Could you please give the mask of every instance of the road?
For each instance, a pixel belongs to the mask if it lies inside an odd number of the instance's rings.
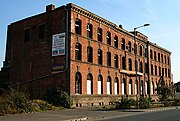
[[[176,109],[174,110],[159,111],[157,112],[149,112],[141,114],[130,116],[124,117],[120,117],[107,119],[103,119],[103,121],[180,121],[180,109]]]

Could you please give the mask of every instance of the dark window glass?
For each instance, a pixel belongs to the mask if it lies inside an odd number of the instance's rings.
[[[118,68],[118,55],[115,54],[114,59],[114,64],[115,68]]]
[[[153,65],[151,63],[151,75],[153,75]]]
[[[98,64],[102,65],[103,61],[101,60],[103,60],[102,51],[101,49],[98,49]]]
[[[75,33],[81,35],[81,27],[82,23],[80,19],[76,19],[75,24]]]
[[[143,72],[143,64],[144,63],[140,62],[140,70],[139,70],[142,74]]]
[[[149,68],[148,70],[148,65],[149,64],[145,63],[145,73],[148,73]]]
[[[141,45],[140,47],[140,50],[139,51],[141,57],[143,54],[143,50]]]
[[[161,54],[161,62],[164,63],[163,54]]]
[[[133,59],[129,58],[129,70],[132,71],[132,60]]]
[[[156,51],[154,51],[154,58],[155,62],[157,59],[156,55]]]
[[[157,75],[157,66],[155,64],[155,75]]]
[[[106,34],[107,44],[111,45],[111,33],[108,31]]]
[[[162,76],[166,76],[164,74],[164,68],[162,68]]]
[[[129,40],[127,48],[130,53],[131,51],[131,42]]]
[[[170,58],[168,56],[167,62],[168,60],[168,65],[170,65]]]
[[[159,76],[161,76],[161,67],[159,65]]]
[[[126,39],[122,38],[121,45],[121,49],[124,50],[125,50],[125,40]]]
[[[81,52],[82,54],[81,49],[82,47],[80,43],[77,43],[75,47],[75,59],[77,60],[81,60],[82,56],[81,58]]]
[[[109,52],[107,52],[107,66],[111,66],[111,53]]]
[[[30,40],[30,28],[28,28],[24,30],[24,42],[26,42]]]
[[[165,63],[165,65],[167,61],[166,60],[166,55],[164,57]]]
[[[87,61],[92,63],[93,61],[93,50],[91,46],[88,46],[87,49]]]
[[[91,38],[92,39],[93,34],[92,30],[93,30],[92,24],[88,23],[87,26],[87,37]]]
[[[39,39],[44,39],[45,26],[46,25],[43,24],[39,25]]]
[[[100,28],[98,28],[98,36],[97,34],[98,38],[98,41],[101,42],[102,42],[102,29]]]
[[[144,55],[146,58],[148,54],[148,50],[146,46]]]
[[[158,53],[158,60],[160,63],[160,53]]]
[[[126,58],[124,57],[122,57],[122,69],[126,70]]]
[[[118,48],[118,36],[115,36],[114,39],[114,47]]]
[[[152,49],[151,51],[150,49],[150,58],[153,59]]]

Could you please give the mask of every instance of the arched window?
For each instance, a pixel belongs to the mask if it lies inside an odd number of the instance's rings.
[[[80,43],[76,43],[75,50],[75,59],[77,60],[81,60],[82,56],[81,58],[82,48],[81,50],[82,47]]]
[[[131,52],[131,42],[129,40],[128,45],[128,51]]]
[[[81,35],[81,27],[82,23],[80,19],[76,19],[75,24],[75,33]]]
[[[134,67],[135,65],[135,72],[137,70],[138,72],[138,64],[137,60],[134,61],[135,63]]]
[[[151,63],[151,75],[155,74],[153,72],[153,65]]]
[[[129,58],[129,70],[132,71],[132,60],[133,59]]]
[[[155,75],[157,75],[157,66],[155,64]]]
[[[82,82],[82,77],[80,72],[76,72],[75,81],[75,94],[82,94],[82,86],[81,88]]]
[[[119,94],[119,84],[118,83],[119,81],[117,76],[114,81],[114,92],[115,96],[117,94]]]
[[[160,63],[160,53],[158,53],[158,60]]]
[[[118,56],[119,55],[115,54],[114,59],[114,67],[117,68],[118,68]]]
[[[106,34],[107,44],[111,45],[111,34],[108,30]]]
[[[161,67],[159,65],[159,76],[161,76]]]
[[[108,76],[107,81],[107,94],[112,94],[111,87],[111,82],[112,84],[111,79],[111,78],[112,77]]]
[[[98,94],[103,94],[103,79],[102,75],[99,75],[98,78]]]
[[[149,93],[147,92],[148,90],[148,83],[149,82],[145,81],[145,94]]]
[[[143,95],[143,88],[144,90],[143,85],[143,80],[141,80],[140,85],[140,94]]]
[[[165,68],[165,77],[168,77],[167,72],[168,74],[167,69],[167,68]]]
[[[165,65],[166,63],[166,55],[164,55]]]
[[[158,83],[157,82],[154,83],[155,85],[154,84],[156,90],[157,88],[158,88]],[[156,91],[155,89],[155,94],[157,94],[157,90]]]
[[[134,53],[138,54],[137,53],[137,45],[138,44],[134,43]]]
[[[132,79],[130,79],[129,82],[129,95],[133,94],[132,93]]]
[[[171,58],[167,57],[168,66],[170,63],[170,59]]]
[[[139,51],[141,57],[143,54],[143,49],[141,45],[139,49],[141,49]]]
[[[91,38],[92,40],[93,34],[93,28],[92,24],[88,23],[87,26],[87,37]]]
[[[153,53],[151,49],[150,52],[150,58],[153,59]]]
[[[124,50],[125,50],[125,40],[126,39],[122,38],[121,45],[121,49]]]
[[[143,64],[141,60],[140,65],[140,70],[139,70],[142,74],[143,72]]]
[[[118,48],[118,36],[115,35],[114,40],[114,47]]]
[[[99,26],[97,31],[98,31],[97,37],[99,38],[97,38],[99,42],[102,42],[102,30]]]
[[[93,79],[92,74],[89,73],[87,76],[87,94],[92,94],[93,92],[93,81],[92,83]]]
[[[155,91],[154,82],[152,80],[151,85],[151,94],[152,94],[156,93],[153,91]]]
[[[163,54],[161,54],[161,62],[164,63]]]
[[[93,48],[90,46],[88,46],[87,49],[87,61],[92,63],[93,61]]]
[[[123,78],[122,85],[122,95],[126,94],[126,80],[127,79]]]
[[[126,70],[126,59],[123,55],[122,60],[122,69]]]
[[[102,65],[103,61],[102,50],[100,49],[98,49],[98,64]]]
[[[156,51],[154,51],[154,59],[156,62],[157,58]]]
[[[109,52],[107,52],[107,66],[111,66],[111,53]]]
[[[138,94],[138,81],[136,79],[135,86],[135,94]]]
[[[145,73],[148,73],[149,69],[148,65],[149,64],[145,63]]]

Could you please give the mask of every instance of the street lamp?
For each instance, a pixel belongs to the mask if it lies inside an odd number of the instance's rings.
[[[145,24],[134,28],[134,43],[135,43],[134,52],[135,52],[135,77],[136,77],[135,81],[138,82],[138,79],[137,79],[137,45],[136,45],[136,31],[138,28],[141,28],[141,27],[146,27],[146,26],[149,26],[150,24]],[[137,88],[137,95],[136,95],[136,99],[137,99],[137,107],[139,109],[139,104],[138,104],[138,88]],[[137,83],[137,87],[138,87],[138,84],[140,86],[140,82],[139,83]],[[140,88],[139,88],[140,89]],[[140,90],[139,91],[140,91]]]

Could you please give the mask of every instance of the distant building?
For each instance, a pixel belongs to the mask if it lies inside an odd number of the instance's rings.
[[[178,82],[174,84],[176,88],[176,92],[180,92],[180,82]]]
[[[148,37],[139,32],[133,33],[123,29],[122,25],[119,26],[93,13],[73,4],[68,4],[57,8],[53,5],[48,5],[44,13],[27,18],[21,20],[10,24],[8,27],[7,41],[5,63],[4,68],[8,66],[9,72],[9,79],[11,85],[19,84],[21,90],[29,93],[31,98],[40,98],[50,88],[57,86],[69,92],[70,95],[73,99],[74,106],[105,105],[110,104],[112,100],[117,100],[122,96],[126,96],[134,98],[138,95],[147,96],[148,92],[153,98],[157,92],[155,90],[161,77],[164,78],[166,85],[172,86],[171,73],[171,52],[155,44],[148,41]],[[136,81],[135,63],[137,63],[137,76],[138,80]],[[134,51],[137,46],[137,61],[135,61],[135,53]],[[134,41],[134,33],[136,36],[136,44]]]

